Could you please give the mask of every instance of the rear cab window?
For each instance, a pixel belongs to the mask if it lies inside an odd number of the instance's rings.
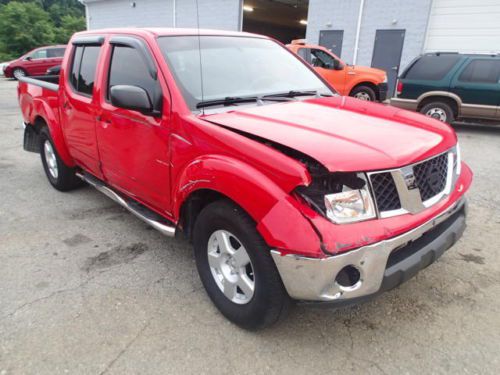
[[[101,48],[100,46],[88,45],[76,45],[74,49],[70,77],[70,82],[74,91],[85,96],[92,96],[96,73],[98,59]]]

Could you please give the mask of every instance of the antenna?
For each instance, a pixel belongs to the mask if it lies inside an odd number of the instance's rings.
[[[201,97],[201,101],[204,101],[203,78],[202,60],[201,49],[201,41],[200,30],[199,11],[199,7],[198,0],[196,0],[196,7],[197,29],[198,43],[199,53],[200,73],[200,79]],[[202,108],[202,112],[204,115],[204,108]]]

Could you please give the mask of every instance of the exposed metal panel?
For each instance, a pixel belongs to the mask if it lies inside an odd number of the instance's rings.
[[[469,53],[500,53],[500,0],[434,0],[432,6],[428,25],[427,36],[425,46],[425,51],[429,52],[436,51],[449,51]]]

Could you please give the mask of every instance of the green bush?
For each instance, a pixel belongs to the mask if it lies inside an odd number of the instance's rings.
[[[57,43],[66,44],[73,33],[85,29],[85,20],[82,6],[75,0],[46,0],[14,1],[0,0],[0,61],[5,61],[16,58],[36,47]]]

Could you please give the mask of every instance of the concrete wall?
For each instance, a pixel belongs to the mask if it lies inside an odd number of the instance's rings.
[[[117,27],[174,27],[174,2],[175,4],[175,27],[197,27],[197,21],[196,0],[86,0],[88,10],[88,21],[89,29]],[[241,8],[242,0],[198,0],[199,10],[199,28],[205,28],[229,30],[240,30]]]
[[[365,0],[360,32],[357,64],[370,66],[372,58],[376,29],[405,29],[406,33],[401,62],[401,68],[405,67],[414,57],[423,52],[423,48],[432,0],[420,0],[416,1],[402,0]],[[344,37],[342,53],[342,58],[349,63],[353,61],[356,30],[359,9],[361,0],[310,0],[308,20],[307,41],[313,43],[319,43],[319,30],[344,30]]]

